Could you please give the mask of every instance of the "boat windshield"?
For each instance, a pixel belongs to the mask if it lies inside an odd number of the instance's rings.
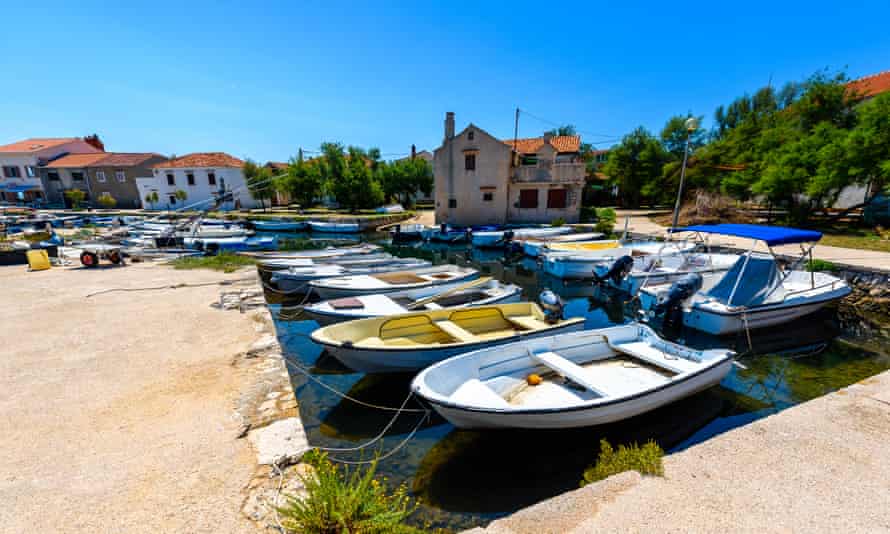
[[[749,258],[745,255],[740,256],[732,267],[706,294],[727,305],[734,305],[754,306],[783,300],[783,292],[781,286],[782,275],[772,257],[764,254],[751,253]]]

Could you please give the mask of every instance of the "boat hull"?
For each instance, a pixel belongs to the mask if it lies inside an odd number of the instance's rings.
[[[353,370],[365,373],[380,373],[417,371],[437,362],[456,355],[485,348],[514,342],[524,339],[530,339],[583,330],[584,321],[566,323],[540,332],[524,333],[499,339],[475,343],[418,350],[374,347],[369,348],[337,346],[325,344],[325,348],[335,357]]]
[[[362,231],[358,223],[330,223],[309,221],[310,231],[324,233],[358,233]]]

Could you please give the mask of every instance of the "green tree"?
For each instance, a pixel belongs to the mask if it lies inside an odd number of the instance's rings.
[[[157,191],[151,191],[145,196],[145,201],[149,203],[152,209],[154,209],[156,203],[159,202],[159,196]]]
[[[260,166],[250,159],[247,159],[242,168],[247,187],[252,197],[260,202],[262,209],[266,209],[265,201],[269,200],[273,197],[275,188],[271,171],[266,167]]]
[[[668,157],[661,143],[645,129],[641,126],[623,138],[620,144],[611,149],[607,162],[603,167],[603,171],[613,182],[619,186],[619,193],[625,206],[635,207],[639,206],[644,197],[655,197],[653,190],[662,175],[662,168]]]
[[[844,144],[844,159],[848,165],[847,173],[852,181],[869,186],[870,197],[872,197],[882,192],[890,182],[890,131],[890,93],[884,93],[856,107],[857,125],[851,131]]]
[[[177,189],[174,193],[174,197],[177,201],[181,202],[185,202],[187,199],[187,192],[181,189]]]
[[[308,162],[303,159],[303,151],[299,149],[297,157],[291,160],[287,170],[287,174],[281,181],[279,185],[282,191],[286,193],[303,207],[311,207],[317,198],[323,196],[325,182],[318,164],[314,162]]]
[[[116,199],[108,192],[104,192],[98,197],[97,201],[99,205],[106,209],[110,209],[116,207],[117,203]]]
[[[704,145],[706,140],[706,135],[704,129],[699,128],[689,135],[685,123],[692,115],[690,114],[685,116],[679,115],[673,116],[669,119],[660,133],[660,139],[665,150],[675,159],[682,160],[686,147],[687,136],[689,136],[689,143],[690,155],[694,155],[696,151]],[[696,118],[700,124],[704,117],[700,116]]]
[[[70,201],[72,208],[78,209],[84,200],[86,196],[85,192],[79,189],[68,189],[64,194],[66,198]]]
[[[425,160],[421,158],[405,159],[382,165],[378,168],[378,178],[384,193],[385,199],[395,199],[405,205],[409,205],[413,196],[417,191],[421,191],[425,194],[430,194],[433,186],[433,174],[431,165]]]
[[[570,124],[567,124],[545,131],[545,135],[562,136],[573,136],[577,135],[577,130],[575,126]]]

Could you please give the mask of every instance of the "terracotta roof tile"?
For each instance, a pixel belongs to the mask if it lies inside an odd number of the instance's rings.
[[[75,154],[69,154],[56,159],[43,166],[49,168],[60,168],[73,167],[77,168],[90,166],[98,161],[105,159],[109,153],[99,152],[97,153]]]
[[[265,167],[267,167],[274,170],[287,170],[289,164],[285,162],[274,162],[270,161],[265,164]]]
[[[847,83],[846,86],[849,93],[852,93],[861,98],[872,97],[882,93],[890,91],[890,70],[889,70],[857,79]]]
[[[71,136],[71,138],[32,138],[9,144],[0,146],[0,152],[34,152],[55,146],[59,146],[79,139]]]
[[[211,167],[235,167],[239,168],[245,165],[243,161],[223,152],[208,152],[206,153],[195,153],[189,154],[163,162],[154,165],[153,168],[188,168]]]
[[[553,136],[549,142],[557,152],[578,152],[580,149],[580,136]],[[544,137],[538,137],[536,138],[526,138],[515,140],[516,149],[518,153],[527,154],[536,153],[544,144]],[[514,139],[506,139],[502,141],[511,147],[514,146]]]
[[[95,163],[96,166],[117,166],[121,167],[136,166],[142,164],[147,160],[164,156],[156,153],[108,153],[106,158]]]

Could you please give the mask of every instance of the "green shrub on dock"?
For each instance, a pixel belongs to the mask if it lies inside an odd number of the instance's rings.
[[[288,532],[306,534],[338,534],[342,533],[371,534],[418,534],[420,530],[402,523],[417,507],[408,496],[406,487],[401,486],[391,493],[374,477],[377,464],[376,459],[365,468],[340,467],[332,463],[323,452],[311,451],[303,458],[314,467],[314,474],[302,478],[308,494],[304,499],[286,495],[286,505],[278,509],[282,524]]]
[[[596,464],[584,471],[581,486],[607,478],[612,475],[627,471],[634,470],[646,475],[663,476],[663,465],[662,460],[665,452],[654,441],[650,440],[641,447],[634,443],[628,446],[620,445],[615,449],[603,438],[600,444],[600,452]]]
[[[806,270],[812,272],[833,272],[841,270],[838,266],[828,261],[823,260],[819,259],[814,259],[808,261],[806,265]]]
[[[255,265],[255,260],[250,257],[235,254],[228,252],[224,252],[217,255],[211,256],[184,257],[175,259],[171,263],[175,269],[208,269],[230,273],[246,266]]]
[[[615,210],[611,208],[596,208],[596,223],[594,227],[594,231],[602,233],[606,236],[612,235],[617,217]]]

